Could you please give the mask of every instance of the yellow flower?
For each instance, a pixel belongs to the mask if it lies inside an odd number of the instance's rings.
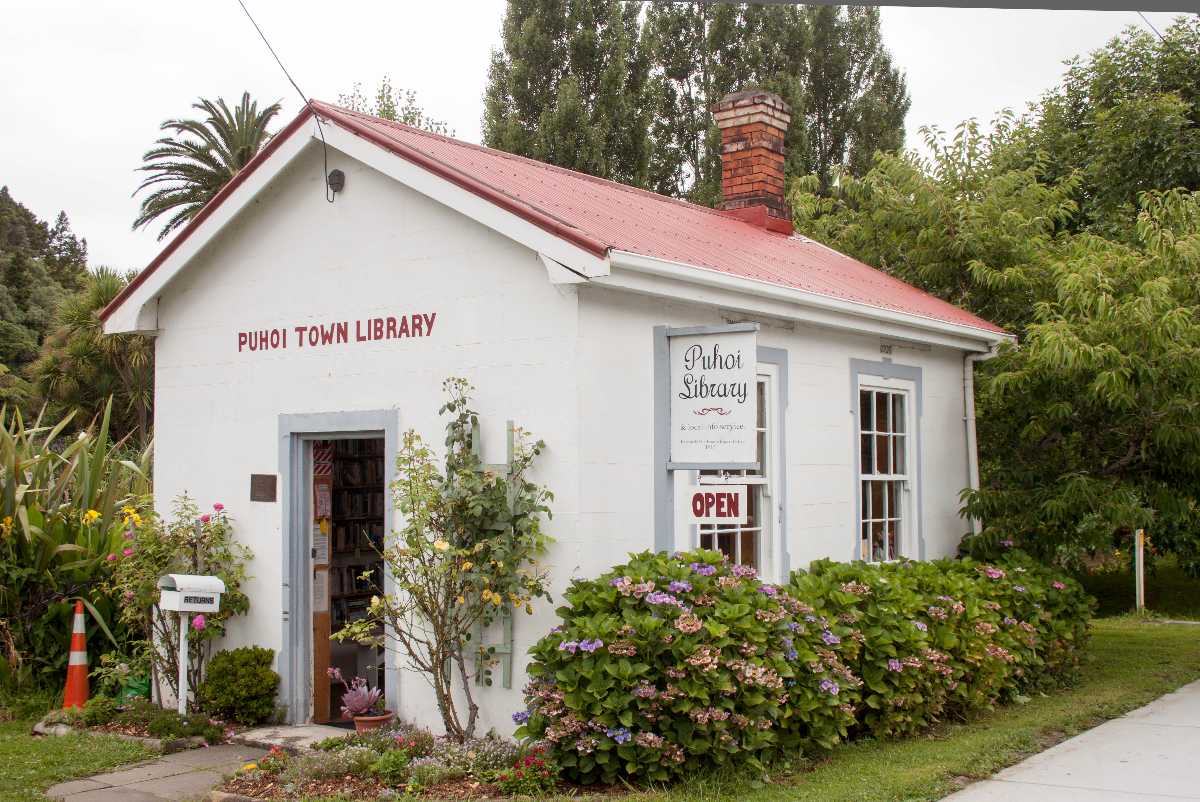
[[[439,551],[447,551],[450,547],[450,543],[440,539],[433,542],[433,547]]]
[[[2,521],[0,521],[0,535],[7,537],[11,534],[13,523],[13,517],[10,515],[4,517]]]
[[[256,770],[258,766],[255,762],[250,762],[245,764],[242,768],[242,772],[248,772]]]
[[[525,612],[530,615],[534,614],[533,613],[533,609],[531,605],[526,603],[525,608]]]
[[[100,513],[93,509],[89,509],[83,514],[82,519],[85,524],[91,524],[101,517]]]
[[[473,562],[467,561],[462,564],[462,570],[469,571],[473,566]]]
[[[457,597],[456,602],[459,606],[465,604],[465,598],[461,595]]]

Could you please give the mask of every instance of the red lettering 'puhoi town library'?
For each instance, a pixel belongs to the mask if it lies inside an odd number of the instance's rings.
[[[102,313],[106,332],[141,332],[155,338],[155,503],[164,510],[184,491],[201,503],[222,502],[254,556],[249,572],[250,615],[232,620],[223,647],[258,644],[275,649],[287,720],[324,722],[338,717],[338,695],[324,671],[331,666],[384,685],[388,708],[419,724],[441,724],[425,680],[400,665],[397,654],[330,639],[391,582],[373,555],[400,523],[389,493],[401,434],[413,428],[430,444],[442,443],[442,381],[460,375],[474,384],[485,462],[506,460],[506,421],[514,421],[548,444],[533,478],[555,492],[548,565],[557,597],[573,577],[595,577],[633,551],[714,548],[773,582],[819,558],[877,561],[948,556],[971,525],[959,516],[959,491],[977,483],[972,367],[1010,337],[1001,328],[794,232],[783,192],[783,143],[791,112],[775,94],[742,91],[713,108],[725,160],[720,208],[702,207],[317,102],[327,153],[309,109],[297,116],[200,212]],[[505,680],[480,689],[481,730],[504,727],[521,702],[527,648],[556,623],[548,603],[483,638],[505,656]],[[326,201],[326,170],[343,174],[333,204]]]

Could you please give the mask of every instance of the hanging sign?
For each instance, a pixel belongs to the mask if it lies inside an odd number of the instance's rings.
[[[686,524],[746,524],[748,519],[747,505],[748,494],[746,485],[694,485],[688,487],[677,496],[678,512],[677,519]]]
[[[675,336],[670,338],[671,392],[671,425],[672,435],[670,456],[671,462],[724,465],[754,463],[756,459],[756,331],[738,331],[736,332]]]

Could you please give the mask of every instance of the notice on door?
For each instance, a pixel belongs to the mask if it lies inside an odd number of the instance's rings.
[[[752,463],[756,461],[756,333],[752,331],[671,337],[670,344],[671,386],[671,462],[723,465]]]
[[[748,499],[747,485],[696,485],[688,487],[676,498],[679,507],[677,519],[690,525],[707,524],[745,524],[748,519],[747,499]]]

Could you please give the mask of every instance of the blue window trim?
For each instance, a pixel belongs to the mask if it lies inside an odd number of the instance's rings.
[[[920,367],[896,364],[888,360],[877,362],[852,358],[849,362],[850,368],[850,408],[852,423],[852,452],[854,456],[854,472],[852,490],[854,499],[850,561],[862,559],[859,550],[861,522],[861,459],[859,415],[859,386],[861,377],[873,377],[911,381],[914,385],[916,432],[916,441],[913,455],[917,487],[915,503],[915,514],[918,536],[918,559],[924,560],[926,555],[925,524],[923,513],[924,484],[923,479],[923,437],[922,432],[923,410],[923,373]]]

